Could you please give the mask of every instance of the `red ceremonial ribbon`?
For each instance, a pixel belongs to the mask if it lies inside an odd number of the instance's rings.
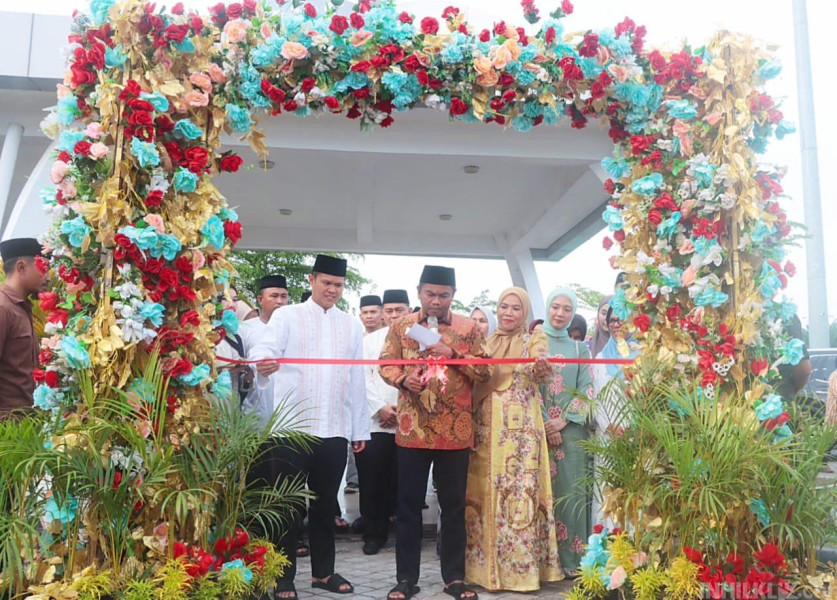
[[[250,365],[268,361],[280,364],[335,365],[367,365],[400,366],[428,365],[433,364],[448,366],[515,364],[535,363],[538,358],[479,358],[457,359],[436,358],[416,359],[338,359],[316,358],[268,358],[257,360],[230,359],[222,357],[217,357],[218,361],[240,365]],[[553,364],[585,364],[626,365],[634,363],[633,359],[587,359],[577,358],[547,357],[547,362]]]

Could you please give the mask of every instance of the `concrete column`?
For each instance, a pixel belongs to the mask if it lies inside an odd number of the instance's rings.
[[[4,220],[7,203],[16,164],[20,144],[24,129],[21,124],[11,123],[7,129],[2,149],[0,153],[0,227]]]
[[[544,297],[540,285],[531,252],[531,249],[506,255],[506,260],[511,276],[514,285],[526,289],[529,294],[532,305],[532,319],[545,319],[545,313]]]

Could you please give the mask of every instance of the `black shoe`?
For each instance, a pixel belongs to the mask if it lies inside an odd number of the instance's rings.
[[[364,542],[362,550],[365,555],[374,555],[378,553],[382,545],[372,541],[368,541]]]

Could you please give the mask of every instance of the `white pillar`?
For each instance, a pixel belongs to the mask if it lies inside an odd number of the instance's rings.
[[[0,153],[0,230],[1,230],[17,159],[20,144],[24,129],[21,124],[11,123],[6,132],[2,150]]]
[[[822,221],[820,187],[811,66],[810,58],[806,0],[793,0],[794,28],[802,160],[803,202],[805,221],[809,235],[805,242],[808,288],[809,324],[809,345],[813,348],[829,348],[829,326],[827,306],[827,293]]]
[[[532,319],[545,319],[545,307],[543,294],[540,285],[530,249],[521,252],[511,253],[506,255],[506,260],[511,276],[514,285],[526,289],[530,297],[532,305]]]

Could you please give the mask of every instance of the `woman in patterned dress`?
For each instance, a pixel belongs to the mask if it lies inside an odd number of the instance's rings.
[[[543,424],[539,385],[551,380],[552,370],[546,361],[547,341],[542,331],[531,335],[526,330],[531,302],[525,290],[513,287],[503,292],[498,301],[498,328],[485,344],[493,358],[541,357],[536,363],[497,365],[489,382],[477,384],[474,395],[475,431],[475,450],[470,460],[466,501],[466,579],[489,590],[538,591],[541,581],[557,581],[563,578],[558,556],[546,438]]]
[[[569,576],[577,576],[584,545],[592,529],[592,491],[586,480],[591,468],[589,455],[579,446],[579,442],[588,439],[592,429],[593,417],[591,406],[593,393],[591,365],[561,364],[553,365],[554,371],[552,382],[543,386],[544,417],[549,453],[553,495],[557,501],[555,508],[556,531],[561,565]],[[547,337],[549,357],[590,359],[589,351],[585,345],[570,338],[567,330],[577,309],[577,297],[569,288],[557,288],[549,295],[546,306],[547,319],[543,327]]]

